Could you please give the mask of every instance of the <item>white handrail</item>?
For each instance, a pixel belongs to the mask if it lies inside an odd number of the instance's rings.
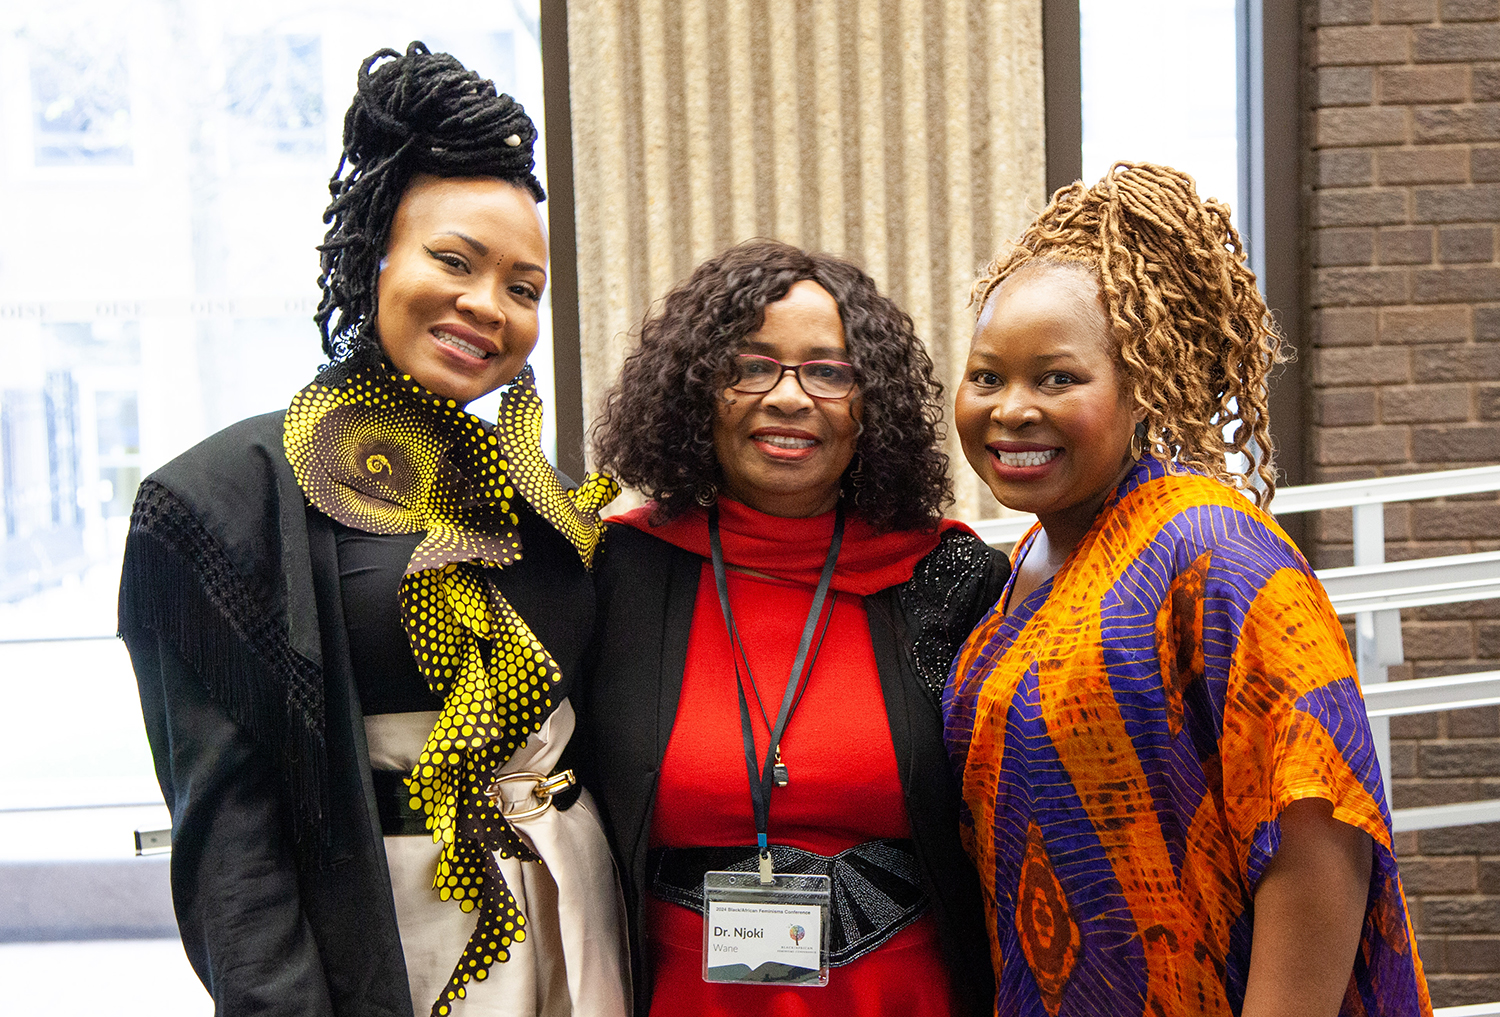
[[[1500,598],[1500,551],[1320,570],[1316,573],[1339,614],[1349,614],[1488,599]],[[1032,522],[1025,519],[986,520],[975,527],[988,542],[997,543],[1017,539]]]
[[[1302,485],[1280,489],[1275,493],[1270,509],[1273,515],[1288,515],[1319,510],[1444,497],[1500,490],[1500,466],[1479,467],[1373,479]],[[993,545],[1016,542],[1036,521],[1035,515],[1028,515],[982,520],[970,524],[984,541]]]
[[[1500,551],[1321,570],[1317,574],[1338,613],[1348,614],[1488,599],[1500,597]]]
[[[1481,707],[1500,704],[1500,670],[1475,673],[1405,680],[1374,685],[1362,689],[1367,714],[1372,718]]]
[[[1279,490],[1275,493],[1270,510],[1275,516],[1377,503],[1400,502],[1500,490],[1500,466],[1481,467],[1361,480],[1295,486]]]
[[[1500,1017],[1500,1002],[1495,1003],[1475,1004],[1434,1009],[1433,1013],[1434,1017]]]
[[[1500,799],[1494,799],[1434,806],[1392,810],[1392,825],[1394,833],[1457,826],[1500,822]]]

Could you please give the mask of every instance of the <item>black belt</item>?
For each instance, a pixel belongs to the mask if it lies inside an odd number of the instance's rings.
[[[379,813],[382,835],[389,836],[429,835],[423,814],[420,809],[413,809],[410,804],[411,792],[405,784],[405,778],[409,775],[407,771],[372,770],[372,775],[377,808]]]
[[[776,874],[823,875],[831,877],[832,895],[829,965],[842,966],[874,950],[926,912],[930,903],[922,887],[912,840],[871,840],[830,857],[783,845],[769,845]],[[752,845],[739,847],[665,848],[653,852],[649,862],[652,873],[651,891],[657,898],[689,908],[702,915],[704,911],[704,874],[710,871],[758,871],[758,848]]]
[[[373,786],[383,836],[430,836],[423,812],[410,806],[411,793],[405,783],[408,771],[372,770]],[[551,803],[560,810],[566,810],[578,797],[582,787],[575,784],[551,796]]]

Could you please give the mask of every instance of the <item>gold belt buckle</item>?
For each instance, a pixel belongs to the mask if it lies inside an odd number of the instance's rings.
[[[577,783],[574,773],[570,768],[550,776],[534,771],[516,771],[498,775],[485,790],[485,794],[508,821],[524,820],[540,815],[552,806],[552,797]],[[538,805],[516,812],[505,812],[505,803],[500,791],[502,784],[531,780],[535,785],[531,794],[540,801]]]

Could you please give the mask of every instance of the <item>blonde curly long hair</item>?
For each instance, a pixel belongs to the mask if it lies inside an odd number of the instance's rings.
[[[1046,262],[1080,264],[1098,275],[1134,406],[1144,413],[1151,452],[1166,464],[1190,467],[1237,489],[1254,486],[1257,503],[1264,507],[1274,492],[1273,450],[1268,417],[1268,379],[1273,366],[1287,359],[1277,328],[1258,289],[1226,203],[1198,197],[1191,176],[1161,165],[1121,162],[1090,188],[1079,181],[1061,189],[1015,244],[987,267],[971,292],[978,313],[1002,281],[1028,266]],[[1231,469],[1225,457],[1238,452],[1250,465],[1242,472]]]

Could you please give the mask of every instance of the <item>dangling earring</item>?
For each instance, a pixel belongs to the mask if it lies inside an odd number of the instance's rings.
[[[1141,421],[1136,426],[1130,440],[1129,453],[1134,462],[1139,463],[1143,457],[1147,447],[1148,430],[1146,421]]]
[[[705,480],[696,486],[695,493],[695,501],[702,507],[710,507],[717,501],[718,491],[716,484]]]
[[[860,456],[856,461],[854,469],[849,473],[849,483],[853,490],[852,498],[856,506],[860,505],[861,497],[866,478],[863,472],[863,460]]]

